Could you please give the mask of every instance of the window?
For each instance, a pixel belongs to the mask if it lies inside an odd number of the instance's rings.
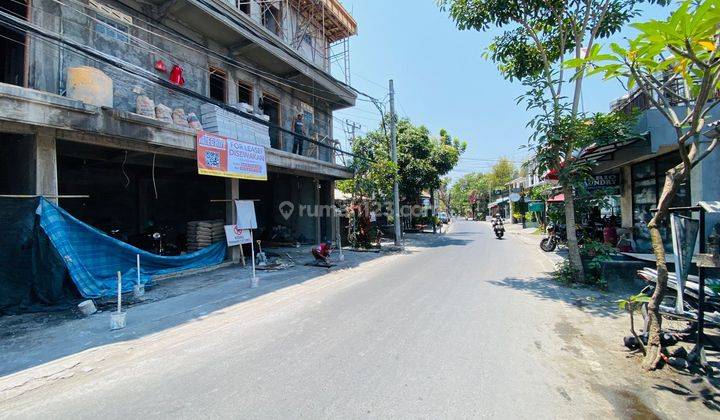
[[[244,103],[248,104],[252,106],[254,105],[253,96],[253,90],[252,86],[246,83],[242,82],[238,82],[238,102]]]
[[[235,0],[235,4],[237,9],[244,13],[249,15],[250,13],[250,0]]]
[[[281,14],[279,8],[269,4],[263,4],[262,22],[263,26],[275,34],[279,35],[281,30]]]
[[[672,167],[680,163],[680,157],[674,152],[632,166],[633,223],[639,230],[634,239],[639,249],[644,250],[650,250],[650,242],[649,233],[646,228],[653,215],[651,210],[655,208],[664,184],[666,171]],[[682,207],[690,205],[690,187],[689,182],[684,182],[679,188],[676,197],[670,207]],[[660,223],[660,232],[663,238],[668,239],[670,232],[668,218]],[[666,246],[671,250],[670,243],[665,240]]]
[[[210,67],[209,88],[209,96],[213,99],[222,102],[226,102],[227,82],[227,76],[225,72],[219,69]]]
[[[25,83],[26,61],[26,37],[24,32],[17,32],[8,27],[0,25],[0,82],[23,86]],[[0,9],[4,11],[25,19],[28,13],[28,6],[21,2],[16,2],[8,1]]]

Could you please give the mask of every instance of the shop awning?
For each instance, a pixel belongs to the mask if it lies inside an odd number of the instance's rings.
[[[499,205],[506,202],[509,202],[509,197],[504,197],[502,198],[497,200],[493,202],[488,204],[488,208],[490,209],[491,208]]]
[[[647,134],[632,138],[627,140],[619,141],[600,146],[591,147],[584,151],[577,161],[597,161],[612,160],[615,152],[621,149],[632,145],[640,141],[644,141],[648,140]]]
[[[559,194],[552,197],[547,200],[548,203],[557,203],[564,202],[565,199],[564,194]]]

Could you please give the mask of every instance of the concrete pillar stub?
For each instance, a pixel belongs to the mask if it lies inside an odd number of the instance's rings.
[[[49,196],[47,199],[57,204],[58,189],[57,154],[55,130],[50,128],[40,128],[36,131],[35,138],[34,158],[35,162],[35,193],[38,195]]]
[[[235,224],[236,218],[236,212],[234,200],[239,199],[239,179],[225,179],[226,200],[231,200],[226,203],[226,225]],[[233,263],[237,264],[241,262],[241,251],[240,246],[229,247],[227,256],[231,259]]]

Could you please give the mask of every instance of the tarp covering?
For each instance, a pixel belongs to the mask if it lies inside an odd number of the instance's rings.
[[[67,288],[65,282],[66,270],[62,260],[43,231],[37,225],[35,211],[39,204],[40,198],[10,198],[0,197],[0,313],[34,311],[35,304],[56,304],[68,296],[72,296],[71,289]]]
[[[117,291],[117,271],[121,272],[123,277],[122,292],[130,292],[137,281],[136,256],[140,255],[141,265],[140,282],[145,285],[154,276],[218,264],[223,261],[226,249],[225,242],[219,242],[193,253],[176,256],[162,256],[150,253],[113,238],[75,218],[65,211],[45,199],[41,198],[37,210],[41,226],[62,259],[74,283],[82,296],[88,298],[95,298],[115,295]]]

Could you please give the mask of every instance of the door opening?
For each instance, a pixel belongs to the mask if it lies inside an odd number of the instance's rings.
[[[25,86],[25,72],[26,36],[24,33],[15,31],[5,26],[0,26],[0,82],[21,86]],[[12,1],[4,2],[0,7],[2,11],[27,20],[28,7],[25,0]]]

